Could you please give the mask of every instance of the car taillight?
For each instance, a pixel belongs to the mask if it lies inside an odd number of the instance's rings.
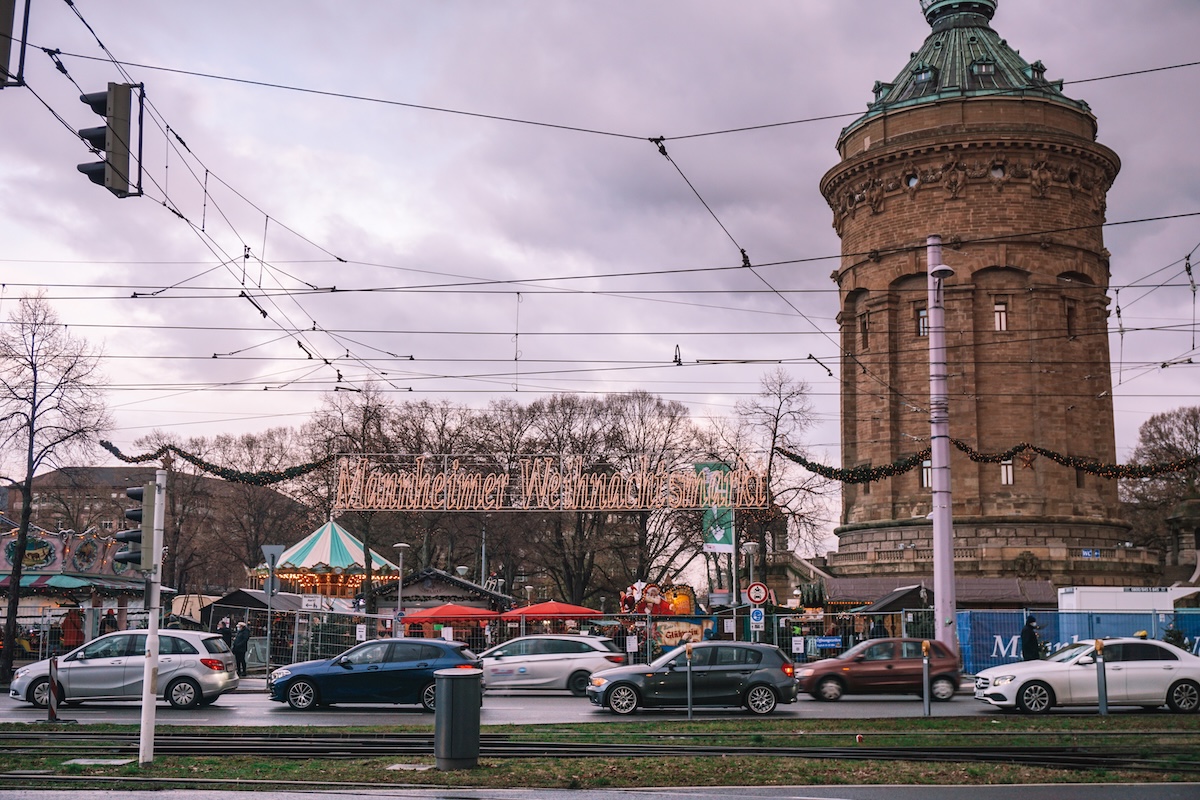
[[[205,667],[215,671],[223,671],[226,669],[226,665],[222,660],[209,658],[200,658],[200,663]]]
[[[615,664],[625,664],[625,655],[614,654],[616,655],[606,655],[605,659]]]
[[[463,669],[474,669],[478,668],[476,664],[468,663],[461,663],[454,666],[454,668]]]
[[[784,673],[790,678],[795,677],[795,668],[793,663],[785,663],[782,667]]]

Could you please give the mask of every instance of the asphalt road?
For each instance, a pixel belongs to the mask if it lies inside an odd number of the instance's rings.
[[[329,726],[396,724],[433,726],[435,717],[418,706],[332,706],[298,713],[284,704],[270,701],[260,680],[249,679],[240,691],[225,696],[209,707],[177,711],[161,701],[156,708],[156,725],[211,725],[232,726],[290,725]],[[616,715],[593,706],[586,698],[575,698],[563,692],[487,692],[479,721],[483,725],[516,724],[563,724],[595,722],[618,719]],[[779,705],[772,718],[829,719],[837,720],[916,717],[924,716],[923,701],[916,696],[847,696],[833,703],[819,702],[804,696],[794,704]],[[88,703],[59,709],[59,718],[82,723],[140,723],[140,703]],[[968,694],[961,694],[951,701],[931,704],[931,716],[1003,718],[1012,715],[976,701]],[[0,719],[15,722],[34,722],[47,719],[47,712],[4,696],[0,701]],[[687,719],[687,709],[649,710],[641,709],[631,719],[654,720]],[[694,719],[753,717],[745,709],[694,709]],[[1111,714],[1150,713],[1172,716],[1165,710],[1147,713],[1139,708],[1112,708]],[[1089,709],[1076,709],[1068,713],[1089,713]]]

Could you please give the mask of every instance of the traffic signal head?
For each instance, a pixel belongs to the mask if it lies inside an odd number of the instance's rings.
[[[152,571],[155,548],[153,544],[155,484],[151,483],[144,486],[126,489],[127,496],[141,503],[140,507],[125,510],[125,518],[139,524],[139,528],[117,532],[115,540],[129,544],[127,548],[116,553],[113,557],[116,562],[131,564],[141,571]]]
[[[80,137],[103,155],[104,161],[78,165],[78,170],[94,182],[107,188],[118,197],[129,196],[129,177],[132,87],[128,84],[109,83],[107,91],[81,95],[80,99],[106,120],[104,126],[82,129],[78,131]]]

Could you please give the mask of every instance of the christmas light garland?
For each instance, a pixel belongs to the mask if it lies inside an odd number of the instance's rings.
[[[955,447],[976,463],[1000,463],[1012,460],[1021,453],[1032,452],[1050,459],[1064,466],[1081,470],[1107,479],[1144,478],[1190,470],[1200,467],[1200,455],[1163,463],[1140,465],[1105,464],[1094,459],[1064,455],[1048,449],[1022,442],[1003,452],[990,454],[977,451],[961,440],[951,439]],[[226,481],[265,486],[296,478],[327,466],[337,458],[337,454],[330,454],[316,461],[279,470],[248,472],[221,467],[206,461],[173,445],[164,445],[154,452],[128,457],[109,441],[100,441],[101,446],[125,463],[144,463],[160,459],[168,453],[174,454],[200,469]],[[930,458],[930,448],[925,449],[887,465],[873,467],[865,465],[844,469],[831,467],[811,461],[799,454],[777,447],[776,452],[807,469],[826,478],[850,484],[869,483],[909,472]]]
[[[1030,452],[1044,456],[1064,466],[1077,469],[1108,479],[1131,478],[1143,478],[1200,468],[1200,455],[1163,463],[1140,465],[1107,464],[1091,458],[1069,456],[1044,448],[1022,442],[1003,452],[987,454],[976,450],[961,440],[951,439],[954,446],[974,461],[980,463],[1000,463],[1013,460],[1019,453]],[[781,448],[775,448],[776,452],[811,471],[824,477],[850,484],[870,483],[910,471],[929,459],[931,450],[928,448],[887,465],[875,467],[863,465],[847,469],[837,469],[811,461],[800,455]]]
[[[119,459],[127,463],[144,463],[160,459],[168,453],[174,454],[200,469],[215,476],[231,482],[263,486],[267,486],[304,475],[327,466],[337,458],[337,454],[331,454],[316,461],[279,470],[268,470],[257,472],[248,472],[222,467],[208,462],[173,445],[164,445],[154,452],[135,456],[127,456],[110,442],[101,440],[100,445]]]

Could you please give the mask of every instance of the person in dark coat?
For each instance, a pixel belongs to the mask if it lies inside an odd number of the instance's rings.
[[[232,645],[233,632],[230,626],[228,618],[222,618],[218,624],[216,632],[220,634],[228,648]]]
[[[250,632],[245,621],[241,621],[237,623],[237,631],[233,639],[231,648],[235,656],[237,670],[239,677],[245,677],[247,670],[246,658],[250,637]]]
[[[875,618],[874,623],[869,632],[869,638],[886,638],[890,637],[890,632],[888,631],[881,618]]]
[[[1022,655],[1022,659],[1026,661],[1040,659],[1041,655],[1039,637],[1037,632],[1038,626],[1035,617],[1031,615],[1027,617],[1025,625],[1020,632],[1020,636]]]
[[[99,622],[99,633],[102,635],[108,633],[114,632],[118,630],[118,623],[114,612],[110,607],[106,612]]]

